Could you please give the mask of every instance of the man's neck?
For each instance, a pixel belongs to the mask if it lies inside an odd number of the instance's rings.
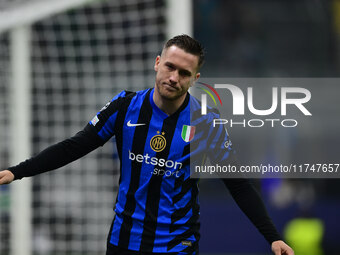
[[[178,110],[185,100],[187,94],[185,94],[181,97],[175,100],[171,100],[161,97],[157,92],[155,88],[153,95],[153,100],[157,107],[163,111],[165,113],[170,116]]]

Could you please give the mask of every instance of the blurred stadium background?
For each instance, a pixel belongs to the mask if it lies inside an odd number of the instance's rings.
[[[203,77],[338,77],[340,73],[340,0],[297,0],[293,1],[275,0],[230,0],[91,0],[44,0],[0,0],[0,170],[18,162],[50,145],[74,134],[84,126],[101,107],[122,89],[137,90],[153,86],[154,80],[153,62],[165,39],[177,33],[189,33],[202,42],[207,52],[206,62],[201,72]],[[113,142],[60,170],[44,174],[31,179],[0,187],[0,254],[7,255],[52,255],[104,254],[107,233],[113,216],[112,208],[118,181],[118,163]],[[339,236],[340,180],[325,179],[281,180],[254,180],[262,195],[274,222],[283,236],[294,245],[297,239],[301,245],[309,240],[315,245],[297,255],[340,254]],[[240,211],[219,180],[202,180],[200,184],[201,216],[201,254],[270,254],[269,245]],[[250,158],[259,157],[254,146],[250,146],[248,137],[235,132],[234,141],[243,153],[240,158]],[[307,137],[313,146],[339,140],[338,132],[325,132],[319,137]],[[303,157],[304,151],[298,146],[291,146],[285,153],[289,156],[295,155]],[[327,153],[339,153],[338,146],[329,146]],[[296,138],[293,133],[289,138],[293,145]],[[266,147],[267,140],[263,140],[262,147]],[[271,155],[261,155],[264,159]],[[317,248],[319,240],[321,251]]]

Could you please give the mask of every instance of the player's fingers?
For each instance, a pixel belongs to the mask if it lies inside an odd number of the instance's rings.
[[[0,185],[4,184],[8,184],[12,182],[14,180],[14,176],[13,173],[12,173],[8,170],[3,170],[5,171],[0,171]]]
[[[289,247],[288,246],[286,253],[284,254],[289,255],[294,255],[294,253],[293,249],[292,249]]]
[[[281,247],[282,249],[282,254],[284,255],[294,255],[294,253],[293,249],[286,244],[285,244]],[[281,253],[279,253],[280,255],[281,255]]]
[[[0,171],[0,180],[6,175],[5,172],[6,171]]]
[[[5,184],[5,180],[6,181],[4,176],[0,175],[0,185]]]
[[[272,250],[275,255],[294,255],[294,251],[289,247],[283,247],[285,248],[280,249],[282,248],[275,248]]]
[[[272,251],[274,252],[273,253],[276,255],[283,255],[281,253],[281,249],[276,249]]]
[[[6,184],[6,181],[4,176],[0,173],[0,185],[5,184]]]
[[[274,245],[272,247],[272,252],[276,255],[282,255],[281,251],[282,251],[280,246]]]

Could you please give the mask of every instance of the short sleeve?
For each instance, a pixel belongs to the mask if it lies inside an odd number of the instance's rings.
[[[118,112],[120,109],[122,104],[123,104],[126,93],[126,91],[122,92],[116,96],[101,109],[92,119],[89,123],[89,128],[90,128],[102,139],[104,143],[110,139],[111,137],[115,135],[114,129]]]
[[[237,160],[236,159],[236,153],[233,147],[233,145],[228,132],[224,124],[217,124],[216,123],[214,127],[213,119],[220,119],[219,114],[215,113],[210,117],[208,124],[208,139],[207,143],[208,149],[208,155],[212,163],[216,163],[223,164],[227,163],[230,164],[235,164]]]

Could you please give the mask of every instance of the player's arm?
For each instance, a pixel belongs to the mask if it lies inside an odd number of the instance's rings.
[[[11,167],[6,170],[0,172],[0,184],[6,184],[10,183],[14,180],[32,176],[59,168],[82,157],[100,146],[104,143],[91,129],[90,125],[87,125],[83,130],[79,132],[74,136],[47,148],[35,156],[23,162],[16,166]]]
[[[240,178],[236,178],[222,179],[224,183],[229,190],[233,198],[240,208],[256,227],[269,243],[275,255],[293,255],[294,253],[292,249],[281,240],[282,239],[276,229],[269,216],[262,200],[260,196],[248,179],[242,177]],[[239,167],[238,161],[235,155],[235,152],[233,148],[232,143],[226,130],[222,125],[212,129],[212,125],[208,125],[210,129],[208,143],[210,147],[209,152],[209,156],[212,162],[226,165],[230,164]],[[217,115],[218,119],[219,115]]]
[[[130,92],[123,91],[101,109],[85,128],[74,136],[51,146],[41,152],[35,156],[23,162],[16,166],[8,168],[8,170],[0,171],[0,184],[8,184],[14,180],[32,176],[59,168],[82,157],[107,142],[114,134],[115,119],[116,113],[124,102],[123,97]]]
[[[230,193],[237,204],[240,208],[262,234],[265,238],[270,244],[277,240],[281,240],[281,236],[279,235],[268,214],[266,210],[263,202],[260,196],[248,179],[240,179],[242,178],[234,179],[222,179],[227,188],[229,189]]]
[[[224,183],[229,190],[233,198],[237,204],[240,208],[256,227],[265,238],[271,245],[272,250],[275,255],[293,255],[294,253],[292,249],[286,244],[282,241],[280,236],[270,218],[268,214],[264,204],[260,196],[248,179],[222,179]]]

